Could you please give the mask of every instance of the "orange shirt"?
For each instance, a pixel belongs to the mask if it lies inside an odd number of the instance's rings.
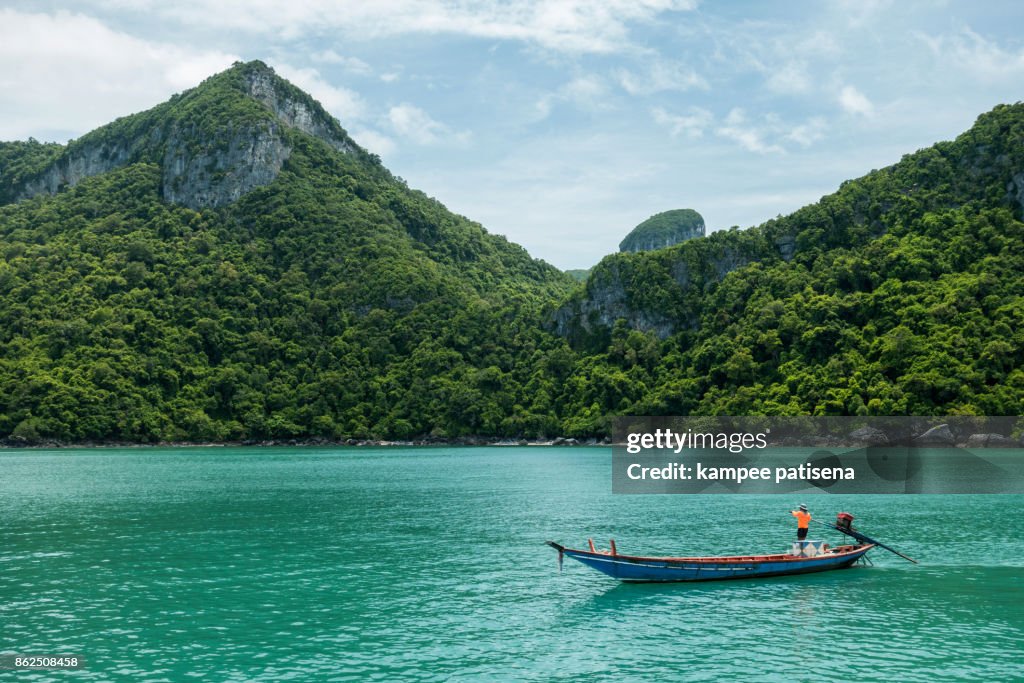
[[[797,518],[798,524],[798,528],[805,529],[809,527],[809,522],[812,518],[810,513],[801,511],[792,511],[791,514]]]

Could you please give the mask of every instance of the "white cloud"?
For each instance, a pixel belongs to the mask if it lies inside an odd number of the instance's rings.
[[[674,137],[684,135],[690,138],[699,138],[703,136],[704,131],[710,124],[713,118],[709,111],[696,107],[692,107],[687,115],[672,114],[661,107],[655,107],[651,112],[655,122],[669,129],[670,135]]]
[[[459,144],[467,142],[469,138],[469,132],[456,132],[444,124],[433,119],[427,112],[409,103],[403,103],[388,109],[387,120],[391,127],[397,135],[419,145],[430,145],[442,142],[453,142]]]
[[[423,110],[408,103],[404,103],[393,107],[389,111],[387,117],[392,127],[398,135],[410,139],[418,144],[430,144],[437,141],[438,137],[446,132],[446,127],[433,119]]]
[[[761,74],[765,89],[771,94],[794,95],[811,94],[823,79],[823,73],[842,56],[843,49],[834,33],[820,29],[815,31],[813,22],[787,25],[762,21],[750,21],[713,32],[715,49],[708,55],[711,65],[703,68],[713,77],[717,87],[729,88],[737,85],[736,78],[751,73]]]
[[[765,132],[762,128],[750,123],[743,109],[739,108],[733,108],[725,119],[724,124],[715,130],[716,134],[737,143],[745,149],[759,154],[778,153],[784,152],[783,148],[776,144],[771,144],[765,141]]]
[[[846,18],[851,27],[860,27],[874,19],[893,4],[892,0],[836,0],[835,4],[839,10]]]
[[[806,148],[823,139],[827,124],[822,117],[813,117],[798,125],[787,124],[778,114],[770,113],[763,116],[757,122],[751,121],[743,108],[733,108],[713,131],[719,137],[737,143],[746,150],[761,154],[785,152],[782,142],[792,142]],[[668,129],[672,137],[686,136],[693,139],[702,138],[706,130],[713,127],[714,117],[710,111],[697,107],[691,107],[686,115],[672,113],[661,107],[655,107],[650,112],[656,123]]]
[[[858,89],[851,85],[846,85],[841,90],[838,96],[839,103],[843,110],[851,114],[860,115],[868,117],[872,116],[874,112],[874,107],[871,101],[862,93]]]
[[[699,74],[683,64],[660,61],[655,61],[644,74],[638,74],[625,69],[616,70],[616,77],[622,88],[632,95],[648,95],[665,91],[686,91],[694,88],[707,89],[708,84]]]
[[[807,92],[811,86],[811,80],[806,65],[801,62],[789,62],[770,74],[765,85],[774,92],[785,94],[797,94]]]
[[[778,46],[781,51],[800,54],[806,57],[825,58],[834,58],[840,55],[842,50],[834,34],[824,30],[818,30],[794,42],[788,41],[781,41]]]
[[[373,129],[356,129],[351,132],[352,138],[361,146],[367,150],[380,156],[386,158],[393,154],[397,149],[395,141],[391,138]]]
[[[607,53],[621,50],[629,45],[630,25],[650,22],[663,13],[693,10],[698,0],[560,0],[553,2],[546,0],[375,0],[371,2],[347,2],[343,0],[306,0],[283,5],[273,0],[222,0],[214,4],[203,0],[140,0],[123,7],[158,15],[165,19],[196,27],[237,30],[258,34],[275,34],[291,39],[310,31],[336,30],[363,39],[406,34],[453,34],[489,39],[522,41],[560,52],[579,53]]]
[[[547,118],[556,104],[562,102],[570,102],[580,108],[588,110],[606,109],[607,84],[601,77],[591,74],[577,76],[572,79],[553,92],[546,93],[535,102],[530,120],[536,122]]]
[[[340,66],[350,73],[356,75],[365,76],[372,75],[373,71],[371,67],[364,61],[358,58],[340,55],[332,49],[328,49],[310,55],[310,59],[314,62],[330,64]]]
[[[567,98],[579,102],[592,102],[602,97],[607,93],[607,89],[603,80],[596,76],[591,75],[576,77],[564,86],[563,85],[562,91]]]
[[[324,80],[316,69],[308,68],[297,68],[290,65],[275,62],[271,64],[277,73],[311,95],[323,105],[326,110],[339,119],[343,126],[362,119],[366,114],[366,106],[361,97],[355,92],[345,88],[329,84]]]
[[[824,133],[827,127],[825,120],[819,117],[814,117],[806,122],[793,127],[785,137],[805,148],[824,138]]]
[[[177,91],[196,85],[206,77],[231,65],[239,57],[215,50],[197,50],[167,43],[150,42],[113,30],[94,18],[64,11],[48,14],[24,12],[0,8],[0,88],[6,95],[0,99],[0,139],[20,139],[31,135],[76,136],[118,117],[156,105]]]
[[[964,28],[957,35],[933,37],[922,34],[918,35],[929,47],[936,58],[949,68],[968,73],[972,77],[987,83],[1012,82],[1016,84],[1024,74],[1024,50],[1012,51],[1005,50],[995,43],[968,28]]]
[[[554,97],[553,95],[545,95],[536,101],[534,105],[531,120],[535,122],[545,120],[550,114],[552,109]]]

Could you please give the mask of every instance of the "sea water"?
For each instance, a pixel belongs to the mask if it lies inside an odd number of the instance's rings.
[[[411,681],[704,680],[851,681],[1024,680],[1024,533],[1020,520],[1024,496],[884,496],[612,495],[610,449],[596,448],[211,448],[0,451],[0,653],[80,655],[87,662],[82,670],[0,672],[18,681]],[[850,511],[860,529],[921,562],[916,566],[876,548],[869,554],[875,565],[802,576],[692,584],[622,585],[567,559],[562,573],[547,538],[578,548],[615,539],[620,553],[698,555],[786,552],[796,525],[788,512],[801,502],[822,521]],[[838,544],[835,532],[811,533]]]

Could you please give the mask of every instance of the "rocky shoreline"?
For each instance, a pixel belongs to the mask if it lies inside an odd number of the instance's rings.
[[[611,446],[610,437],[580,439],[568,437],[558,437],[551,439],[515,439],[500,437],[468,436],[449,439],[434,437],[406,440],[350,439],[338,440],[319,437],[275,439],[250,439],[235,441],[165,441],[148,443],[104,440],[75,442],[44,439],[33,441],[14,436],[0,438],[0,448],[65,449],[110,448],[176,448],[199,447],[422,447],[445,446],[493,446],[502,447],[525,446]]]
[[[110,440],[71,442],[48,439],[30,440],[14,435],[0,438],[0,448],[71,449],[102,448],[148,448],[225,447],[418,447],[463,446],[467,447],[582,446],[596,447],[616,445],[610,436],[581,438],[563,437],[530,439],[486,436],[470,436],[447,438],[431,436],[405,440],[367,439],[333,439],[318,437],[216,441],[163,441],[150,443]],[[887,432],[875,427],[862,427],[846,434],[772,435],[767,444],[771,447],[870,448],[903,447],[935,447],[976,449],[983,448],[1024,448],[1024,436],[1017,438],[998,433],[984,432],[971,433],[943,423],[926,429],[923,433],[896,430]]]

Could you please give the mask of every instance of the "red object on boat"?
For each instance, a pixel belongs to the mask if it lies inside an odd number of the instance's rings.
[[[844,512],[840,512],[837,516],[837,520],[836,525],[839,529],[850,529],[854,518],[850,513]]]

